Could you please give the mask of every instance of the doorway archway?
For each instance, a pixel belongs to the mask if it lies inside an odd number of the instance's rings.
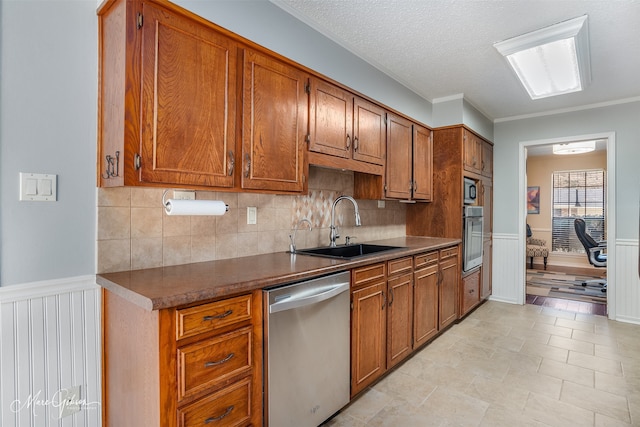
[[[616,227],[615,196],[615,131],[603,133],[554,138],[541,140],[523,141],[519,143],[519,165],[518,242],[520,265],[518,275],[521,281],[518,285],[518,302],[525,305],[526,289],[525,248],[526,244],[526,193],[527,189],[526,168],[527,149],[531,147],[552,144],[564,144],[579,140],[606,140],[607,160],[606,182],[607,240],[607,252],[608,256],[607,265],[607,312],[609,318],[615,318],[615,250]]]

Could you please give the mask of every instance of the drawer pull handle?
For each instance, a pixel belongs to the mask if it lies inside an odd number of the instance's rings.
[[[221,420],[231,413],[231,412],[234,408],[234,405],[230,405],[222,415],[215,417],[211,417],[205,420],[205,424],[207,424]]]
[[[233,352],[226,356],[225,358],[218,361],[208,362],[205,363],[205,367],[207,368],[212,367],[223,364],[224,363],[232,359],[235,355]]]
[[[227,311],[221,314],[212,316],[208,315],[203,317],[203,321],[208,321],[225,318],[233,313],[233,310],[227,310]]]

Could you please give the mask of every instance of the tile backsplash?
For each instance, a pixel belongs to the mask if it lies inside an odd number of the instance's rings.
[[[163,188],[126,187],[97,189],[97,273],[132,270],[287,251],[289,247],[289,236],[302,217],[312,221],[313,228],[310,232],[307,224],[301,224],[296,235],[296,247],[301,248],[327,245],[329,241],[329,228],[332,201],[340,195],[353,195],[353,173],[311,166],[309,176],[309,190],[307,195],[283,195],[196,191],[196,199],[223,200],[230,208],[224,216],[167,216],[162,205]],[[356,229],[352,203],[341,201],[336,208],[336,222],[340,229],[339,243],[344,243],[344,236],[353,236],[356,242],[405,236],[406,208],[404,204],[394,201],[385,201],[385,208],[378,208],[376,200],[358,200],[362,225]],[[250,205],[257,207],[257,225],[247,225],[247,209]]]

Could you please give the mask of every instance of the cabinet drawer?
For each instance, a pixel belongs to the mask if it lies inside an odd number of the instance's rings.
[[[251,295],[245,295],[188,308],[176,310],[176,338],[178,340],[214,330],[251,319]]]
[[[179,401],[196,394],[243,372],[250,372],[252,363],[251,354],[252,331],[250,326],[204,341],[178,348],[178,397]]]
[[[407,257],[398,259],[387,261],[388,275],[390,275],[411,272],[413,269],[413,261],[412,257]]]
[[[384,279],[386,276],[385,263],[380,263],[352,270],[352,275],[353,287],[360,286],[370,281]]]
[[[462,314],[464,314],[475,306],[480,300],[480,276],[479,271],[474,273],[463,278],[462,306]]]
[[[414,258],[415,265],[415,269],[419,269],[438,262],[439,256],[438,251],[434,251],[423,254],[416,255]]]
[[[442,249],[440,251],[440,258],[443,259],[449,258],[455,256],[457,256],[458,252],[458,247],[456,246],[454,247]]]
[[[251,417],[251,407],[250,402],[251,382],[251,378],[245,378],[225,388],[214,394],[208,396],[182,408],[177,410],[178,424],[179,427],[187,427],[196,426],[200,427],[205,425],[218,426],[233,426],[248,425]]]

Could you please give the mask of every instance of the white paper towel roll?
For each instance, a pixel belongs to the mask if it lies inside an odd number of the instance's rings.
[[[209,200],[178,200],[170,199],[166,201],[165,208],[167,215],[223,215],[227,210],[227,206],[223,201]]]

